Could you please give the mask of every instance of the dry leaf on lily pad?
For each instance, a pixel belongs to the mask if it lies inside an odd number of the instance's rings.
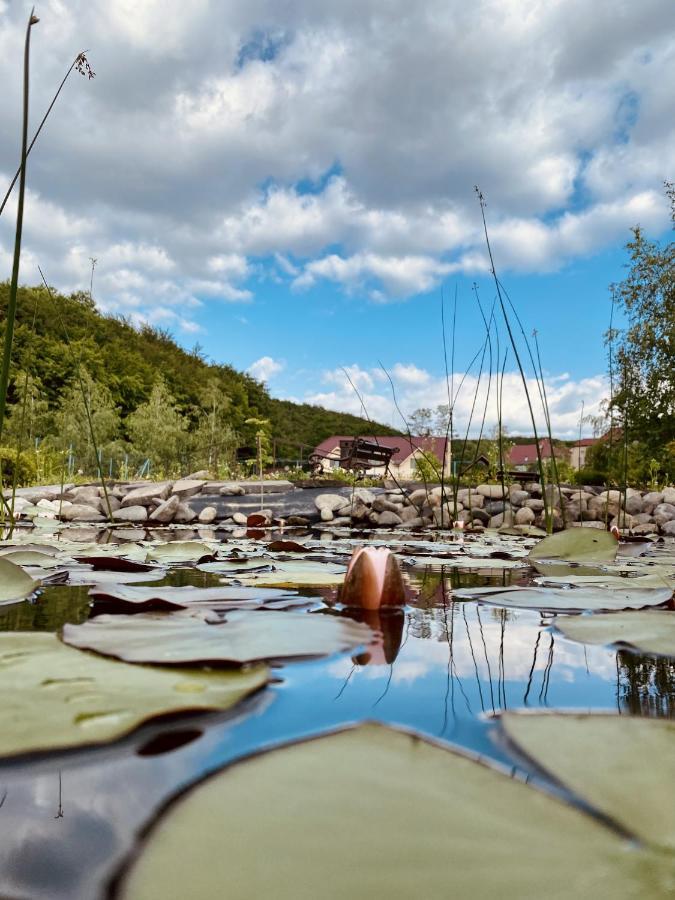
[[[206,561],[214,558],[216,551],[209,545],[196,541],[174,541],[147,548],[146,562],[157,562],[165,564],[183,562],[193,562]]]
[[[250,605],[254,608],[262,605],[268,601],[288,597],[288,591],[276,589],[241,587],[225,587],[201,588],[190,586],[168,586],[164,585],[155,587],[117,585],[96,585],[88,592],[94,601],[117,604],[121,606],[130,606],[136,609],[150,608],[157,609],[180,609],[199,605],[214,608],[224,604],[234,609],[240,604],[243,609]]]
[[[664,897],[673,865],[659,854],[630,846],[621,836],[576,808],[488,766],[414,736],[373,724],[367,725],[268,752],[231,766],[180,796],[156,822],[121,881],[119,896],[131,900],[162,900],[169,896],[200,900],[272,897],[276,900],[367,898],[500,898],[504,900],[556,900],[598,897],[620,900]]]
[[[578,527],[565,530],[549,536],[541,540],[533,547],[528,556],[528,560],[563,560],[601,563],[615,561],[618,549],[618,542],[611,533],[595,529]]]
[[[100,615],[80,625],[66,624],[63,629],[63,640],[68,644],[132,662],[168,665],[197,664],[242,664],[259,660],[326,655],[368,644],[376,637],[371,629],[350,619],[325,615],[272,611],[239,611],[228,613],[216,623],[207,620],[205,614],[193,613],[118,615]]]
[[[161,668],[129,665],[84,653],[66,646],[54,635],[42,633],[0,633],[0,666],[2,670],[3,700],[0,710],[0,755],[4,756],[74,747],[105,742],[118,738],[153,716],[192,710],[226,709],[267,683],[269,673],[265,666],[259,666],[242,672],[222,671],[169,670]]]
[[[657,606],[667,602],[672,596],[672,588],[626,589],[605,589],[598,587],[574,587],[566,589],[539,587],[514,587],[492,587],[460,588],[453,591],[453,597],[461,599],[476,599],[499,606],[545,610],[609,610],[640,609],[650,606]]]
[[[675,612],[654,610],[647,612],[597,614],[590,616],[565,616],[556,618],[555,625],[567,638],[589,644],[623,644],[628,645],[644,653],[675,657]]]
[[[508,737],[532,759],[567,787],[643,841],[668,851],[671,876],[670,897],[675,885],[675,813],[675,722],[637,717],[610,715],[505,713],[500,717]],[[603,892],[603,896],[612,896],[612,892]]]
[[[0,604],[17,602],[26,599],[40,587],[40,581],[35,580],[18,565],[0,556]]]

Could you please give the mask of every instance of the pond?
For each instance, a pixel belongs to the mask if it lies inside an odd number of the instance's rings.
[[[125,863],[135,851],[140,837],[171,798],[207,775],[251,754],[363,721],[375,721],[412,731],[487,759],[527,780],[534,778],[551,790],[561,790],[533,763],[514,753],[501,737],[492,715],[501,711],[526,708],[604,711],[643,717],[672,718],[675,710],[675,658],[569,640],[552,627],[554,615],[454,597],[459,588],[533,583],[533,571],[497,557],[473,570],[410,554],[418,537],[408,534],[403,557],[407,599],[405,608],[370,612],[342,608],[335,587],[298,587],[307,601],[304,614],[355,617],[383,633],[377,644],[323,657],[274,664],[271,683],[228,711],[167,717],[147,723],[123,738],[101,747],[37,754],[0,761],[0,896],[43,899],[109,897]],[[88,585],[55,584],[46,586],[35,599],[0,608],[0,630],[56,632],[67,623],[85,623],[93,613]],[[158,585],[212,587],[221,584],[219,573],[172,565]],[[322,560],[340,559],[356,536],[324,533],[295,537],[322,551]],[[376,535],[378,543],[402,544],[401,535]],[[160,536],[165,540],[185,537],[175,530]],[[256,543],[241,539],[242,553]],[[110,541],[110,535],[99,531],[96,540]],[[280,535],[266,533],[264,542]]]

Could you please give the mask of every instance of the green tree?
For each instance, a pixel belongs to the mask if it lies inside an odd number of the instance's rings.
[[[161,376],[154,384],[147,402],[141,404],[126,419],[126,429],[134,449],[142,455],[150,459],[153,466],[162,470],[167,474],[173,473],[178,467],[187,447],[188,439],[188,422],[177,407],[175,399]]]
[[[629,264],[626,279],[613,286],[614,296],[627,317],[627,328],[621,332],[608,334],[608,340],[616,343],[614,378],[619,385],[612,402],[615,422],[628,430],[629,440],[638,439],[646,458],[660,459],[666,452],[667,445],[675,439],[675,240],[657,242],[648,240],[639,226],[633,229],[633,238],[627,245]],[[675,227],[675,194],[672,183],[665,186],[671,203],[671,216]]]
[[[91,432],[88,422],[85,401],[89,409],[94,434],[99,451],[103,454],[118,437],[120,428],[120,417],[109,389],[92,378],[87,371],[82,370],[82,382],[84,393],[78,379],[68,387],[58,408],[54,414],[54,432],[47,438],[47,444],[54,449],[61,451],[71,448],[79,468],[86,472],[96,472],[97,464]]]
[[[210,378],[200,394],[200,406],[197,411],[197,425],[191,435],[190,454],[192,461],[191,468],[205,468],[217,474],[222,468],[229,469],[234,463],[238,437],[231,424],[230,399],[224,392],[218,378]]]

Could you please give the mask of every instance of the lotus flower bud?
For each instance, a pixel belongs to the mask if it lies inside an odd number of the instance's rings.
[[[388,548],[360,547],[353,552],[339,598],[345,605],[374,610],[386,605],[399,606],[405,604],[405,590],[402,575],[396,558]]]

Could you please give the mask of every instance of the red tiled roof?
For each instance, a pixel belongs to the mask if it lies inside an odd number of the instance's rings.
[[[399,465],[412,454],[415,449],[422,449],[432,452],[439,460],[443,461],[446,439],[442,437],[424,437],[412,436],[409,440],[408,436],[378,436],[362,434],[358,436],[363,439],[388,448],[398,448],[398,452],[392,456],[392,462]],[[315,448],[315,452],[324,455],[329,453],[338,448],[341,440],[354,440],[354,435],[334,435],[324,440]]]
[[[515,445],[511,448],[508,459],[510,465],[526,465],[538,462],[537,451],[537,447],[535,443],[523,445]],[[545,439],[540,442],[540,445],[542,458],[550,458],[552,454],[549,440]]]

